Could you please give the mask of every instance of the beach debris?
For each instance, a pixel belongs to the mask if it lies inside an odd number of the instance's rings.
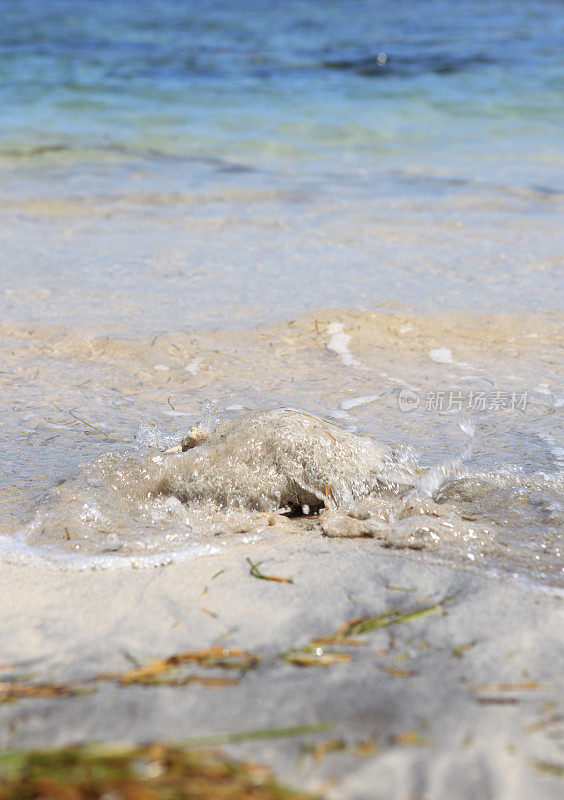
[[[73,682],[65,683],[37,683],[18,681],[6,681],[0,683],[0,704],[31,697],[40,698],[67,697],[86,694],[97,690],[92,686],[88,686],[83,683],[78,684]]]
[[[368,757],[379,752],[379,748],[376,739],[370,737],[364,740],[357,741],[352,748],[352,754],[357,757],[360,758]]]
[[[319,764],[328,754],[347,750],[347,744],[345,740],[341,738],[330,738],[314,744],[307,743],[303,745],[302,750],[304,756],[310,756],[315,763]]]
[[[402,455],[370,438],[354,435],[327,421],[300,410],[277,409],[272,411],[254,412],[212,424],[205,421],[191,428],[173,454],[156,467],[154,495],[174,496],[185,503],[211,503],[222,508],[244,508],[271,513],[281,509],[288,509],[301,514],[306,506],[310,514],[322,508],[353,508],[358,501],[385,490],[399,492],[401,486],[412,486],[413,471]],[[354,519],[368,531],[369,520]],[[360,508],[358,515],[365,516]]]
[[[448,598],[441,601],[410,612],[404,613],[401,608],[391,608],[381,614],[371,617],[358,617],[350,620],[344,623],[338,628],[333,636],[333,640],[337,642],[339,639],[358,636],[371,631],[427,617],[438,613],[442,611]]]
[[[430,738],[423,736],[416,730],[411,729],[399,733],[392,736],[391,741],[392,744],[401,745],[407,745],[421,747],[425,747],[434,746],[434,740]]]
[[[367,641],[357,638],[371,631],[422,618],[435,614],[443,610],[444,603],[451,598],[447,598],[440,602],[405,613],[399,608],[391,608],[377,616],[369,617],[364,616],[351,619],[339,626],[333,634],[323,637],[317,637],[301,648],[287,651],[281,655],[287,663],[299,666],[323,666],[350,661],[351,657],[350,653],[338,651],[330,651],[325,648],[332,645],[355,647],[365,645]],[[417,673],[393,666],[383,668],[390,674],[399,677],[409,677]],[[389,651],[381,651],[376,655],[385,655]]]
[[[364,640],[353,637],[336,635],[332,635],[324,637],[317,637],[312,640],[312,645],[320,645],[335,644],[351,646],[364,646],[368,643]]]
[[[219,676],[205,676],[193,674],[186,676],[175,675],[168,677],[161,677],[155,676],[144,678],[139,678],[119,682],[123,685],[128,685],[134,683],[142,684],[150,686],[187,686],[191,684],[198,684],[208,688],[221,688],[229,686],[234,686],[240,684],[240,678]]]
[[[284,654],[284,659],[287,663],[302,667],[319,666],[328,666],[338,663],[351,662],[351,656],[347,653],[341,653],[328,651],[321,647],[313,647],[307,646],[299,650],[289,651]]]
[[[326,756],[334,753],[343,752],[357,758],[362,758],[373,755],[379,752],[379,748],[376,740],[371,737],[350,743],[342,738],[333,737],[314,743],[305,742],[302,746],[302,755],[300,761],[309,756],[316,764],[320,764]]]
[[[73,411],[69,409],[69,414],[76,420],[81,423],[90,428],[96,432],[102,434],[104,437],[109,438],[109,434],[101,429],[90,423],[84,419],[80,417]]]
[[[477,702],[482,705],[517,705],[521,702],[517,697],[487,697],[481,696],[476,698]]]
[[[473,693],[496,692],[510,692],[533,691],[550,691],[554,688],[552,684],[542,683],[532,680],[527,681],[499,683],[484,683],[475,685],[470,688]]]
[[[416,588],[406,587],[391,585],[386,585],[385,588],[390,591],[395,591],[405,593],[416,593],[417,589]]]
[[[97,691],[98,683],[106,681],[115,681],[122,686],[137,684],[149,686],[185,686],[197,684],[210,688],[219,688],[238,684],[242,675],[259,664],[262,655],[248,652],[239,648],[229,648],[215,646],[201,650],[181,652],[163,659],[156,659],[144,665],[136,663],[133,668],[120,671],[104,673],[78,681],[69,681],[64,683],[28,682],[21,680],[0,681],[0,704],[27,698],[58,698],[75,696]],[[238,673],[238,676],[187,674],[182,674],[181,667],[189,664],[206,669],[230,670]]]
[[[548,775],[559,778],[564,778],[564,765],[561,765],[545,761],[536,760],[532,762],[532,763],[536,770],[540,773]]]
[[[181,452],[184,452],[195,447],[206,439],[209,435],[211,431],[208,427],[200,426],[193,426],[183,438],[181,444]]]
[[[561,723],[564,723],[564,716],[552,713],[557,705],[553,702],[545,705],[549,706],[548,711],[541,710],[541,713],[548,714],[548,715],[528,725],[524,729],[524,731],[529,734],[533,734],[543,730],[558,726],[563,727]]]
[[[254,577],[262,580],[278,582],[283,583],[293,584],[294,583],[293,579],[287,578],[271,575],[267,575],[261,572],[258,568],[263,562],[261,561],[254,564],[251,559],[247,556],[246,560],[250,566],[250,574]]]
[[[322,721],[323,722],[283,727],[278,727],[214,734],[186,739],[181,741],[182,745],[192,748],[218,746],[232,743],[293,737],[330,731],[334,726],[334,722]]]
[[[326,667],[334,664],[351,662],[351,655],[346,652],[328,650],[325,645],[335,643],[341,645],[348,644],[355,645],[359,645],[364,643],[357,640],[351,639],[341,639],[337,640],[333,637],[328,637],[324,638],[316,638],[304,646],[298,649],[291,649],[282,654],[283,659],[288,663],[293,665],[302,667],[321,666]]]
[[[472,641],[460,645],[456,645],[452,647],[452,654],[458,658],[462,658],[465,652],[470,649],[474,647],[477,643],[476,641]]]
[[[198,683],[212,687],[232,685],[238,682],[238,678],[212,678],[195,675],[183,676],[176,674],[172,676],[167,676],[171,671],[177,672],[179,667],[186,664],[194,664],[206,668],[216,668],[236,670],[243,673],[256,666],[262,657],[258,654],[252,654],[238,648],[227,648],[216,646],[197,651],[189,651],[176,654],[163,659],[154,660],[146,665],[140,665],[128,670],[101,674],[96,677],[96,681],[116,680],[122,685],[138,684],[153,685],[187,685],[191,683]]]
[[[132,800],[171,800],[188,797],[192,800],[302,800],[313,800],[312,796],[286,788],[275,781],[269,769],[255,763],[234,761],[219,753],[192,749],[160,742],[143,745],[116,744],[72,746],[58,749],[0,753],[0,800],[20,800],[25,797],[37,800],[50,800],[68,798],[74,800],[91,800],[95,798],[128,798]]]
[[[519,682],[485,683],[475,685],[470,688],[471,693],[474,695],[477,702],[482,705],[515,705],[521,702],[520,694],[524,692],[535,691],[550,691],[554,688],[551,684],[538,682],[533,680]]]
[[[418,676],[419,672],[415,670],[407,670],[399,667],[393,666],[382,666],[381,669],[391,676],[394,677],[405,678]]]

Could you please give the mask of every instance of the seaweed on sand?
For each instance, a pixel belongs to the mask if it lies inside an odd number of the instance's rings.
[[[90,745],[41,751],[9,752],[0,755],[0,800],[97,800],[113,797],[128,800],[275,800],[312,800],[312,796],[290,790],[278,784],[264,767],[251,763],[233,761],[216,752],[199,751],[161,743],[154,743],[146,745]]]
[[[532,762],[534,766],[539,773],[559,778],[564,778],[564,766],[557,764],[544,761],[538,760]]]
[[[261,572],[258,568],[263,562],[258,562],[254,563],[251,559],[247,557],[246,560],[250,566],[250,573],[253,577],[264,580],[277,582],[284,583],[293,584],[293,579],[287,578],[271,575],[267,575]]]
[[[218,669],[235,671],[241,675],[258,665],[262,655],[248,652],[239,648],[225,648],[218,645],[201,650],[181,652],[162,659],[157,659],[143,665],[136,662],[133,668],[114,672],[104,673],[80,681],[71,681],[64,683],[37,683],[20,680],[0,681],[0,703],[12,702],[24,698],[42,698],[69,697],[96,691],[98,683],[104,681],[115,681],[122,686],[137,684],[152,686],[185,686],[196,683],[211,688],[217,688],[239,684],[240,678],[217,675],[182,674],[181,668],[188,664],[207,669]]]
[[[340,653],[327,651],[322,648],[313,648],[307,646],[300,650],[290,651],[285,654],[284,658],[287,663],[299,666],[328,666],[337,663],[350,662],[351,658],[350,654],[346,653]]]
[[[358,646],[366,643],[357,638],[371,631],[423,618],[438,613],[443,610],[445,603],[451,598],[446,598],[439,602],[405,613],[399,608],[392,608],[378,615],[370,617],[365,616],[352,619],[340,625],[332,635],[314,638],[310,643],[299,649],[288,651],[283,655],[285,662],[300,666],[325,666],[352,660],[349,653],[329,651],[325,649],[327,645],[350,646]],[[406,676],[410,673],[396,669],[391,674]]]
[[[95,687],[87,686],[73,682],[56,684],[54,683],[30,683],[22,681],[6,681],[0,683],[0,704],[5,703],[12,702],[19,699],[33,697],[47,698],[58,697],[67,697],[90,693],[96,691]]]
[[[361,635],[370,631],[379,629],[425,617],[438,613],[443,610],[446,599],[437,603],[425,606],[419,609],[405,613],[401,609],[391,608],[379,615],[371,617],[360,617],[350,620],[339,627],[332,638],[336,641],[340,639]]]
[[[102,434],[104,437],[109,438],[109,434],[101,429],[82,418],[77,415],[73,410],[69,410],[69,414],[76,420],[81,423],[87,426],[96,432]]]
[[[197,651],[188,651],[176,654],[163,659],[155,660],[145,665],[140,665],[128,670],[98,675],[96,680],[116,680],[122,685],[137,683],[152,685],[183,685],[196,682],[210,686],[223,686],[238,683],[238,678],[215,677],[211,678],[194,675],[182,677],[177,674],[169,675],[185,664],[193,664],[206,668],[218,668],[235,670],[242,673],[256,666],[260,660],[261,655],[249,653],[239,648],[227,648],[216,646]]]

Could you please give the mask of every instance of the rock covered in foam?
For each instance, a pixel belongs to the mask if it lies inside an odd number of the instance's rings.
[[[168,459],[161,474],[156,493],[174,496],[187,503],[201,501],[223,506],[236,506],[263,511],[289,508],[332,506],[344,507],[383,489],[398,490],[399,485],[413,482],[413,473],[397,452],[378,443],[372,439],[351,434],[330,423],[303,412],[280,409],[275,411],[255,412],[221,423],[196,443],[191,440],[189,449]]]

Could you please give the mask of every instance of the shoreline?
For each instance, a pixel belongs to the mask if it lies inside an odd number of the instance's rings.
[[[463,563],[472,556],[484,568],[527,574],[554,585],[561,581],[557,497],[562,477],[556,426],[563,393],[546,366],[557,361],[560,336],[553,317],[464,319],[461,323],[451,314],[436,317],[343,312],[301,316],[289,322],[236,334],[195,335],[173,331],[139,339],[120,339],[69,332],[13,331],[4,325],[2,349],[13,372],[6,378],[4,436],[8,452],[0,482],[0,502],[4,515],[1,532],[15,538],[24,530],[30,558],[48,557],[51,546],[65,559],[75,555],[88,567],[89,552],[84,536],[98,542],[100,532],[122,530],[122,555],[110,553],[101,537],[99,559],[119,560],[127,554],[156,560],[170,551],[179,559],[186,548],[220,545],[199,531],[196,518],[188,537],[169,544],[165,537],[186,530],[182,514],[147,520],[127,498],[136,476],[125,481],[125,492],[111,492],[112,470],[120,469],[129,455],[141,463],[177,441],[177,431],[202,419],[202,399],[214,398],[218,414],[228,417],[264,408],[298,408],[392,447],[414,448],[424,469],[461,460],[459,478],[475,477],[473,493],[433,507],[431,516],[419,515],[422,526],[435,525],[440,540],[421,536],[416,542],[437,556]],[[468,417],[474,424],[473,451],[467,472],[463,462],[470,435],[459,426]],[[262,522],[251,515],[243,521],[251,536],[264,534]],[[469,408],[470,398],[482,396],[485,409]],[[401,407],[405,388],[417,407]],[[412,532],[408,525],[396,543],[403,547]],[[91,509],[92,521],[82,525],[84,503]],[[510,406],[512,396],[526,400],[526,408]],[[481,479],[487,479],[491,500],[482,493]],[[14,550],[9,538],[0,536],[0,543]],[[446,398],[442,410],[432,399]],[[496,395],[502,398],[500,408],[493,408]],[[169,515],[168,510],[154,507],[155,513]],[[505,493],[494,494],[505,480]],[[101,474],[100,459],[108,463]]]

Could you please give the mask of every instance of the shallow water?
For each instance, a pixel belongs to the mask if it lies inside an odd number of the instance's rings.
[[[0,91],[4,112],[0,145],[0,330],[1,552],[4,559],[79,568],[157,565],[276,535],[276,524],[305,536],[323,536],[324,515],[290,519],[241,508],[218,510],[139,492],[139,481],[200,416],[207,398],[220,419],[278,407],[301,409],[404,452],[415,464],[411,489],[370,498],[375,558],[381,546],[496,574],[514,574],[545,586],[562,585],[562,480],[561,291],[564,195],[561,3],[545,1],[446,4],[382,3],[310,3],[235,4],[145,3],[142,12],[121,0],[99,5],[65,0],[48,7],[31,0],[6,6],[0,37],[5,75]],[[327,523],[333,532],[350,533],[356,524],[342,519]]]
[[[397,548],[461,566],[514,574],[552,586],[562,585],[562,449],[558,447],[558,418],[562,405],[561,389],[545,380],[560,346],[557,321],[553,316],[465,318],[458,315],[425,316],[339,312],[298,318],[286,323],[239,332],[171,333],[139,339],[73,334],[63,328],[4,328],[3,344],[20,374],[12,386],[11,409],[5,408],[4,440],[11,446],[2,477],[2,501],[7,528],[1,542],[5,559],[77,568],[140,566],[181,560],[276,534],[281,526],[299,535],[322,536],[325,514],[290,519],[275,513],[277,504],[259,511],[246,506],[244,487],[237,496],[222,494],[211,506],[183,493],[162,491],[162,469],[180,456],[166,453],[202,415],[201,397],[212,398],[203,418],[231,419],[258,408],[298,407],[352,432],[366,435],[399,453],[409,473],[398,491],[377,491],[366,498],[376,547]],[[348,506],[325,502],[332,514],[348,515]],[[204,469],[213,500],[218,477]],[[246,489],[253,492],[263,472]],[[350,535],[346,527],[336,534]]]

